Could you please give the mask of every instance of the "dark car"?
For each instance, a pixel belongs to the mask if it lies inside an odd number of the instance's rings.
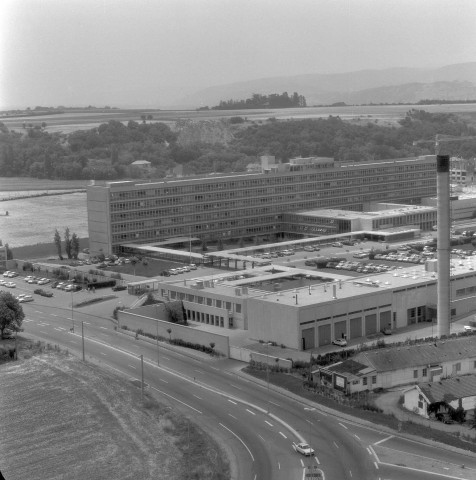
[[[169,277],[170,275],[169,271],[165,270],[161,272],[160,275],[161,276]]]

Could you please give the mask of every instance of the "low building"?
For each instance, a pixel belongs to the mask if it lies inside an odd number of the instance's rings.
[[[328,366],[319,368],[312,373],[315,380],[319,378],[328,385],[347,394],[380,388],[390,388],[415,383],[424,389],[422,381],[433,384],[449,377],[456,377],[476,373],[476,343],[474,335],[411,345],[396,346],[360,352],[351,359]],[[458,382],[454,385],[463,385]]]
[[[474,418],[475,407],[476,403],[476,375],[465,375],[465,376],[443,379],[437,382],[417,384],[404,391],[404,408],[413,412],[426,418],[432,418],[441,414],[446,414],[451,409],[463,408],[466,413],[466,420]]]

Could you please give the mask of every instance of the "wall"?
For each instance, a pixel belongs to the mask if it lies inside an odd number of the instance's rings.
[[[422,398],[423,408],[418,408],[418,403],[421,393],[418,387],[415,386],[410,389],[404,392],[404,402],[403,407],[408,410],[426,418],[429,418],[429,415],[427,413],[427,404],[425,398]]]
[[[158,319],[164,318],[166,313],[163,305],[149,305],[131,310],[118,311],[118,329],[125,325],[132,330],[142,329],[146,333],[157,335],[157,331],[160,337],[175,339],[180,339],[184,341],[203,345],[209,347],[211,342],[215,343],[214,350],[229,358],[229,341],[228,337],[189,326],[185,326]],[[168,329],[172,330],[169,336]]]
[[[109,198],[109,189],[105,187],[101,188],[97,186],[92,186],[87,188],[87,202],[88,220],[89,246],[91,255],[96,255],[101,252],[107,255],[112,254],[112,238],[110,228],[110,224],[108,215],[110,205]]]

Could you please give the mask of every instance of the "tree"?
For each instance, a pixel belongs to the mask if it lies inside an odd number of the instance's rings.
[[[169,341],[171,341],[171,335],[172,329],[168,328],[167,331],[167,332],[169,335]]]
[[[136,273],[136,265],[139,261],[140,260],[136,257],[134,256],[130,258],[130,262],[133,267],[134,277]]]
[[[54,242],[56,246],[59,259],[62,260],[63,260],[62,251],[61,238],[59,233],[57,229],[55,231],[54,238]]]
[[[3,338],[5,329],[9,329],[17,332],[22,330],[21,326],[25,316],[22,308],[18,300],[9,292],[0,291],[0,326],[1,338]]]
[[[65,251],[69,260],[70,259],[72,258],[72,245],[70,232],[69,227],[66,227],[64,235],[65,247]]]
[[[79,240],[76,234],[77,233],[73,233],[71,239],[71,252],[72,258],[77,259],[78,257],[80,245],[79,244]]]

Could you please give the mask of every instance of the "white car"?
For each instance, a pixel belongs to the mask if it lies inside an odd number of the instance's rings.
[[[347,346],[347,341],[344,339],[334,339],[332,342],[332,344],[343,347]]]
[[[8,277],[8,276],[10,272],[11,271],[5,271],[3,274],[4,277]]]
[[[43,278],[37,282],[39,283],[37,284],[42,285],[50,283],[51,280],[46,278]]]
[[[19,302],[22,303],[26,302],[30,302],[34,300],[32,296],[28,295],[25,295],[19,298],[18,299]]]
[[[301,453],[301,454],[306,456],[310,456],[314,455],[314,451],[307,443],[303,443],[303,442],[297,444],[293,442],[293,448],[296,452]]]
[[[16,284],[12,282],[7,282],[6,284],[5,282],[5,287],[10,288],[15,288],[16,286]]]
[[[196,264],[190,264],[189,266],[190,270],[197,270],[197,268]]]

